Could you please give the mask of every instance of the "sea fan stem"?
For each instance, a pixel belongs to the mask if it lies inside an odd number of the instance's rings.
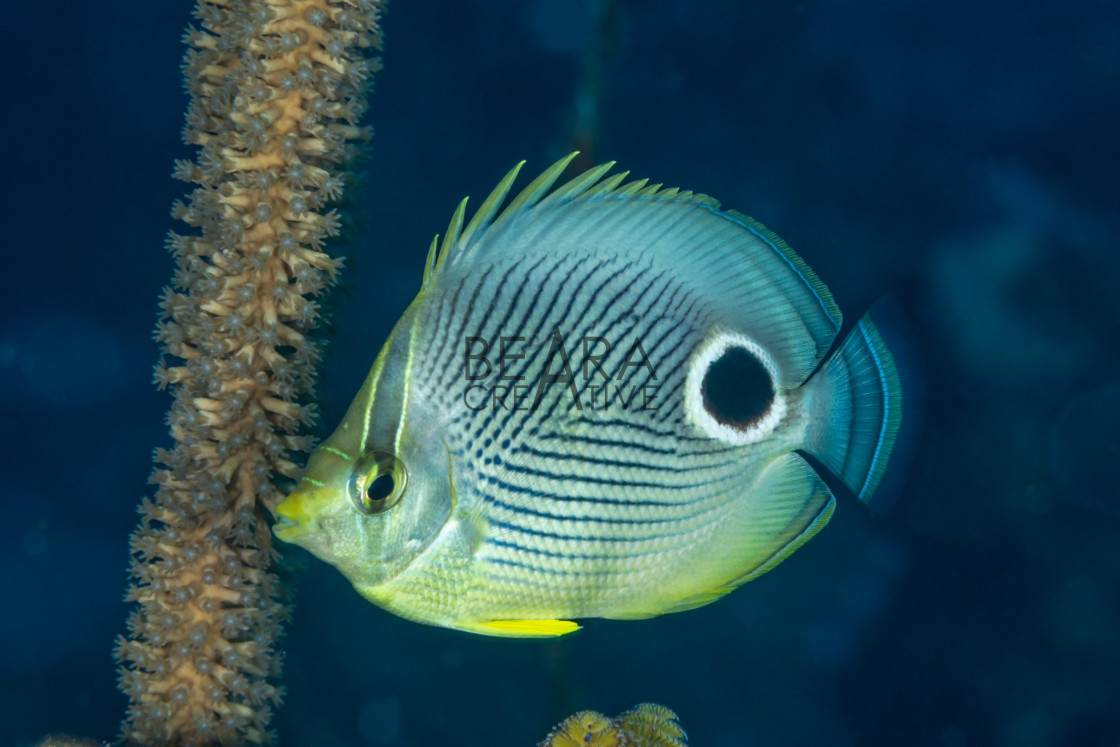
[[[365,90],[379,63],[364,52],[379,49],[380,0],[199,0],[195,12],[202,29],[188,29],[184,74],[191,97],[184,139],[200,148],[195,160],[176,163],[175,177],[197,185],[186,203],[175,202],[172,213],[191,228],[167,240],[177,264],[170,288],[163,293],[156,335],[166,357],[156,366],[156,385],[170,388],[175,398],[167,418],[175,447],[156,450],[155,499],[141,503],[142,520],[132,537],[132,583],[125,598],[138,603],[117,646],[121,686],[132,702],[122,729],[125,741],[143,744],[268,743],[271,709],[280,702],[278,639],[286,613],[270,565],[274,557],[267,515],[281,498],[272,477],[297,473],[290,451],[307,449],[306,439],[288,435],[315,420],[316,410],[304,402],[312,387],[320,348],[308,336],[319,316],[315,297],[333,283],[342,261],[321,251],[325,242],[338,232],[338,217],[325,209],[341,195],[345,166],[367,131],[356,124],[365,110]]]

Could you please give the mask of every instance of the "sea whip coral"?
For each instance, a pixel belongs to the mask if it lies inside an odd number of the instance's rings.
[[[290,453],[308,450],[308,438],[296,432],[316,419],[315,409],[304,401],[313,384],[319,348],[308,336],[320,316],[316,297],[333,282],[341,262],[323,252],[323,244],[338,231],[338,218],[325,207],[341,197],[345,165],[367,132],[356,125],[366,108],[364,93],[379,61],[363,56],[366,49],[380,50],[380,0],[199,0],[194,14],[203,28],[187,31],[184,76],[191,99],[184,140],[200,149],[194,161],[176,163],[175,177],[197,185],[186,203],[175,203],[172,214],[191,228],[183,235],[171,233],[168,244],[177,264],[171,286],[164,291],[156,336],[165,353],[154,374],[158,385],[172,389],[174,401],[167,418],[175,446],[155,451],[155,497],[140,504],[141,522],[132,537],[132,583],[125,598],[138,603],[117,646],[121,686],[131,701],[122,736],[129,743],[192,744],[268,742],[271,710],[279,701],[277,641],[286,612],[270,567],[274,557],[267,513],[282,497],[272,478],[298,474]]]

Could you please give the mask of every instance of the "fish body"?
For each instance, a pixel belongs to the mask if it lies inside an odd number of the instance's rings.
[[[907,344],[882,307],[871,310],[825,361],[841,325],[841,314],[828,289],[783,241],[747,216],[723,211],[710,197],[605,175],[612,163],[598,167],[549,192],[571,155],[538,177],[498,214],[518,170],[509,172],[466,227],[463,200],[441,245],[433,240],[420,293],[399,320],[339,428],[313,454],[297,488],[278,508],[277,537],[302,545],[343,572],[359,592],[378,605],[411,620],[489,635],[538,636],[568,633],[580,617],[643,618],[705,605],[775,566],[826,524],[834,509],[833,493],[802,454],[809,453],[865,503],[898,477],[915,420],[917,395],[906,377]]]

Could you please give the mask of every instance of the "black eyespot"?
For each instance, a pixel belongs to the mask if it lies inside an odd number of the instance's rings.
[[[770,375],[766,368],[753,354],[743,347],[729,347],[722,355],[710,365],[702,380],[701,393],[704,408],[718,423],[742,430],[757,422],[769,409],[774,399],[775,394]]]
[[[369,515],[376,515],[386,512],[398,503],[405,489],[406,475],[403,463],[390,453],[381,451],[369,451],[359,459],[352,474],[350,488],[353,503],[359,512]]]

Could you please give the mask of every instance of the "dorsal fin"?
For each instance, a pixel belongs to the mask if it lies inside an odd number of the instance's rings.
[[[539,207],[551,206],[582,199],[635,196],[646,198],[690,201],[719,208],[718,202],[704,195],[672,188],[663,189],[661,184],[649,184],[647,178],[624,183],[630,172],[623,172],[604,178],[616,162],[610,161],[588,169],[555,189],[551,188],[580,151],[573,151],[554,163],[517,194],[503,210],[502,206],[525,161],[521,161],[508,172],[494,188],[464,228],[467,197],[459,203],[441,243],[438,234],[430,249],[425,269],[423,287],[428,287],[431,279],[439,274],[450,257],[468,250],[479,242],[487,232],[518,215]]]
[[[842,315],[828,288],[802,258],[780,237],[757,220],[736,210],[728,210],[724,212],[732,218],[740,221],[763,240],[783,255],[786,259],[811,287],[821,301],[838,328],[842,319]]]
[[[551,189],[577,154],[573,152],[553,164],[501,208],[522,165],[508,171],[464,229],[466,201],[460,203],[434,257],[429,259],[425,287],[430,289],[452,270],[467,273],[475,263],[518,262],[543,253],[574,251],[642,254],[672,269],[678,279],[711,294],[709,302],[720,324],[741,330],[776,356],[780,385],[790,387],[803,383],[829,348],[841,323],[841,314],[827,288],[789,246],[760,223],[737,212],[720,210],[720,202],[704,194],[650,183],[647,179],[626,181],[626,174],[606,176],[612,164],[600,164]]]

